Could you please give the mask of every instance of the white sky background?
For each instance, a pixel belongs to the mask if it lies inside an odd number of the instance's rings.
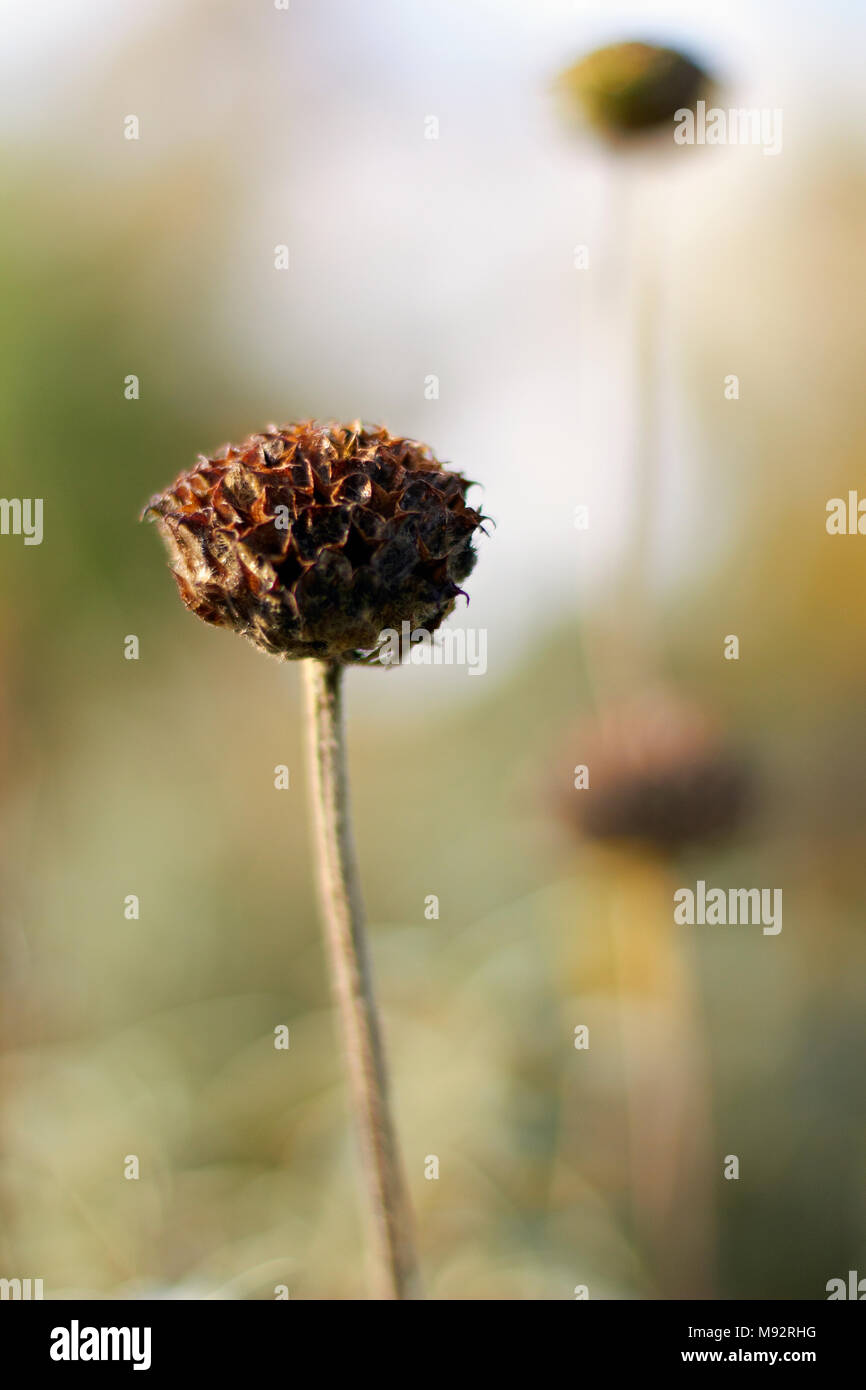
[[[109,0],[5,1],[0,8],[0,119],[5,142],[40,138],[73,119],[77,93],[97,87],[128,46],[143,56],[111,74],[105,127],[80,159],[124,157],[110,114],[140,113],[145,157],[158,160],[173,143],[199,140],[206,125],[235,161],[239,204],[255,212],[240,219],[213,305],[229,369],[271,387],[274,399],[309,380],[309,414],[373,420],[429,441],[442,457],[487,484],[482,504],[498,523],[468,584],[473,602],[456,621],[489,630],[491,676],[556,613],[575,607],[614,570],[628,538],[630,465],[627,348],[609,296],[629,292],[611,281],[610,234],[604,215],[611,161],[562,131],[548,90],[553,74],[586,50],[619,37],[647,37],[679,45],[731,80],[730,104],[783,107],[785,146],[777,161],[754,149],[718,151],[715,165],[677,162],[648,192],[647,213],[689,278],[713,263],[713,247],[730,243],[743,202],[768,180],[791,176],[817,122],[848,104],[858,113],[865,25],[861,5],[729,0],[631,4],[530,0],[292,0],[287,14],[263,0],[119,5]],[[694,441],[670,381],[665,388],[665,497],[660,533],[695,539],[658,547],[669,577],[680,582],[713,556],[694,521],[702,505],[688,466]],[[272,269],[272,247],[287,241],[293,269],[281,278]],[[578,502],[590,505],[591,531],[575,532],[571,515]],[[573,270],[574,244],[590,245],[591,272]],[[440,400],[424,400],[426,374],[440,376]],[[439,141],[424,140],[424,117],[440,120]],[[485,685],[450,672],[458,684]]]

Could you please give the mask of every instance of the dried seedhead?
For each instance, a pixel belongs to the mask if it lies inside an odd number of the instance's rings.
[[[714,721],[697,706],[664,692],[616,707],[601,719],[577,732],[574,742],[579,763],[589,768],[589,788],[572,792],[568,804],[581,834],[589,840],[639,843],[665,854],[673,854],[687,846],[728,836],[738,828],[753,802],[754,776],[743,755],[733,753]]]
[[[173,570],[184,604],[206,622],[236,629],[263,650],[290,660],[312,656],[348,662],[365,660],[376,647],[383,628],[400,629],[402,622],[433,632],[451,611],[476,558],[471,538],[485,519],[464,501],[470,483],[462,474],[444,469],[427,446],[360,423],[347,425],[304,422],[267,430],[200,462],[149,503],[145,513],[155,515],[171,554]]]
[[[560,75],[557,85],[564,103],[570,111],[578,111],[585,120],[607,135],[615,137],[639,135],[673,119],[675,111],[691,107],[709,85],[710,79],[698,65],[674,50],[641,42],[624,42],[603,47],[582,58]]]

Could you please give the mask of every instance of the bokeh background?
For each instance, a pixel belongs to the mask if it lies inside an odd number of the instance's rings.
[[[194,620],[179,604],[154,530],[137,522],[143,503],[197,456],[275,420],[361,417],[423,440],[485,487],[477,499],[496,521],[454,622],[488,632],[487,674],[445,667],[355,672],[348,681],[357,837],[428,1296],[443,1299],[633,1298],[824,1298],[827,1279],[866,1268],[863,864],[866,540],[826,535],[824,506],[863,478],[866,182],[861,72],[865,17],[853,3],[587,4],[553,0],[291,0],[289,11],[225,0],[133,6],[55,2],[4,6],[0,132],[7,211],[0,228],[2,495],[45,498],[44,544],[0,537],[0,871],[0,1275],[43,1278],[46,1296],[270,1298],[280,1282],[298,1299],[362,1298],[367,1286],[353,1147],[311,889],[297,672]],[[761,786],[752,817],[726,840],[668,858],[582,840],[571,812],[586,725],[611,703],[661,687],[713,713]],[[752,147],[611,149],[561,117],[555,76],[593,46],[623,37],[673,43],[713,71],[725,105],[782,108],[785,144],[777,157]],[[672,927],[672,889],[698,880],[784,890],[784,929]],[[274,1050],[276,1025],[291,1027],[290,1051]],[[140,117],[140,140],[122,138],[126,115]],[[278,763],[291,768],[290,791],[273,788]],[[289,246],[290,270],[274,270],[275,245]],[[740,661],[722,659],[730,633],[740,636]],[[140,400],[123,398],[127,374],[140,376]],[[740,1157],[740,1180],[722,1177],[727,1154]],[[124,919],[126,895],[140,896],[140,920]],[[126,635],[139,636],[140,660],[124,660]],[[126,1155],[140,1157],[140,1180],[124,1179]],[[727,374],[739,375],[740,399],[724,398]]]

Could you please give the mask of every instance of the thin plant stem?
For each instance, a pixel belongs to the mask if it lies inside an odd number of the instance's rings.
[[[351,826],[342,695],[343,666],[339,662],[311,659],[305,661],[309,757],[317,875],[323,925],[346,1062],[351,1107],[359,1134],[366,1182],[371,1231],[382,1299],[412,1299],[420,1296],[411,1214],[390,1106],[380,1022],[374,997],[362,897]]]

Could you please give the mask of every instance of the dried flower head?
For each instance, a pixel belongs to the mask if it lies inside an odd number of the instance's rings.
[[[577,732],[577,761],[589,769],[589,788],[572,792],[568,803],[583,835],[592,840],[638,842],[666,854],[734,832],[752,803],[753,777],[745,759],[732,753],[715,722],[702,709],[664,692],[615,708],[597,722]]]
[[[641,42],[624,42],[610,45],[592,52],[564,71],[559,78],[558,86],[569,107],[578,109],[591,124],[605,133],[614,136],[640,134],[672,119],[677,110],[692,106],[709,82],[707,75],[698,65],[674,50]]]
[[[184,604],[206,622],[238,630],[264,651],[286,658],[316,657],[361,662],[376,648],[381,631],[409,622],[413,629],[435,630],[451,611],[476,558],[471,539],[485,519],[465,503],[469,480],[442,467],[427,446],[374,427],[304,422],[254,435],[238,446],[227,446],[214,458],[201,457],[197,465],[151,501],[145,513],[155,515],[172,557],[172,567]]]

